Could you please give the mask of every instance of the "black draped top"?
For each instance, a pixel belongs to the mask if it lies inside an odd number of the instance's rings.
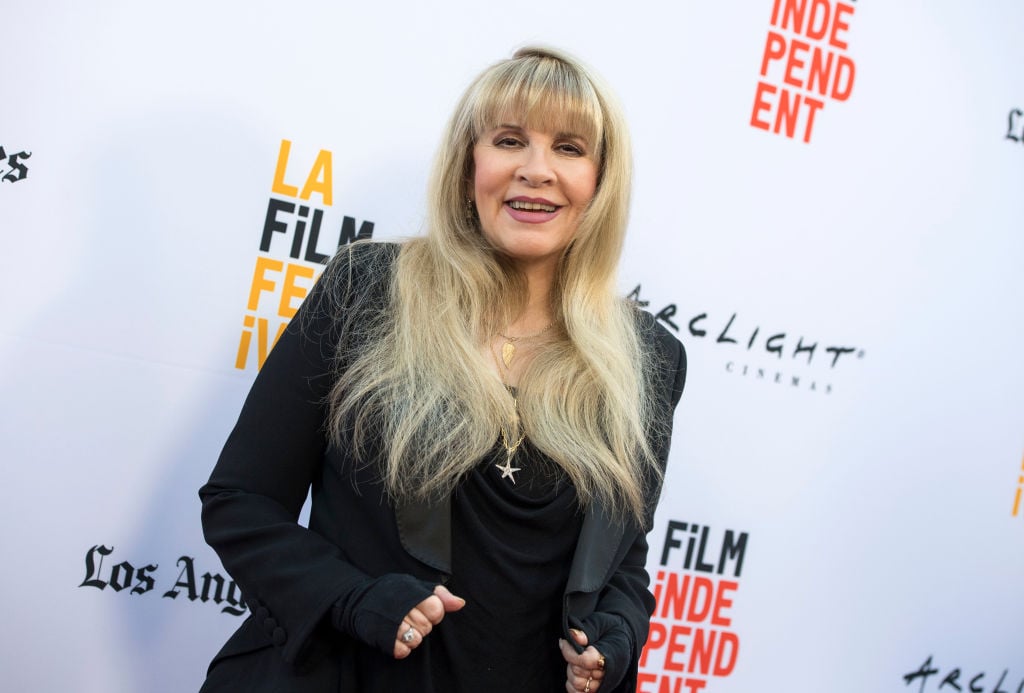
[[[512,472],[506,471],[506,451],[500,443],[460,485],[452,497],[452,575],[448,588],[467,602],[462,610],[448,614],[431,636],[435,691],[472,692],[554,691],[563,689],[567,669],[558,647],[561,631],[563,594],[583,518],[574,487],[560,467],[525,441],[511,461]],[[450,671],[460,672],[457,680]]]

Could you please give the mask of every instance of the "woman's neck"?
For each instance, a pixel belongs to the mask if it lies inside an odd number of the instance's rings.
[[[555,277],[555,267],[548,263],[524,266],[519,268],[526,280],[527,288],[527,297],[525,305],[522,311],[506,328],[505,334],[509,336],[520,336],[534,333],[551,325],[553,318],[551,300]]]

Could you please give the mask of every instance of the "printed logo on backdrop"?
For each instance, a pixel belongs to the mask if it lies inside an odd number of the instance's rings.
[[[637,693],[694,693],[705,690],[713,679],[728,677],[734,672],[740,650],[740,638],[733,626],[733,608],[750,533],[731,530],[720,531],[698,524],[670,520],[667,524],[660,562],[653,589],[656,605],[651,621],[649,635],[641,656]]]
[[[865,351],[848,343],[831,342],[775,327],[762,328],[762,324],[736,312],[716,314],[705,312],[680,313],[676,303],[670,303],[658,311],[651,310],[657,319],[676,332],[680,332],[685,327],[689,336],[715,345],[724,356],[723,368],[727,374],[752,380],[813,393],[830,394],[834,391],[833,378],[845,371],[856,361],[865,357]],[[651,303],[641,298],[641,285],[638,284],[628,297],[646,309]]]
[[[933,658],[930,654],[921,666],[902,677],[906,687],[915,693],[950,691],[962,691],[966,693],[1024,693],[1024,678],[1014,674],[1007,668],[997,674],[976,669],[934,665]]]
[[[320,150],[311,163],[297,155],[292,162],[292,141],[282,139],[271,188],[273,196],[269,198],[235,362],[235,369],[245,369],[254,363],[259,369],[329,259],[338,248],[355,240],[373,237],[373,221],[358,221],[354,216],[330,214],[333,203],[333,167],[331,150]],[[312,205],[313,198],[319,202],[319,206]]]
[[[1024,507],[1022,507],[1022,496],[1024,496],[1024,459],[1022,459],[1020,472],[1018,477],[1016,493],[1015,492],[1012,508],[1012,516],[1016,517],[1024,515]]]
[[[1024,144],[1024,111],[1018,108],[1010,109],[1007,121],[1007,130],[1005,135],[1005,139]]]
[[[774,0],[770,24],[765,43],[750,121],[750,126],[794,139],[798,137],[805,143],[810,143],[814,128],[827,104],[846,102],[853,91],[856,72],[855,62],[847,53],[850,22],[855,10],[851,3],[828,0]]]
[[[122,559],[114,564],[113,546],[95,545],[85,553],[85,577],[79,587],[86,587],[114,593],[138,596],[160,593],[162,598],[176,600],[180,596],[191,602],[198,602],[220,608],[221,612],[237,616],[243,615],[247,609],[239,588],[233,580],[218,573],[209,571],[199,574],[195,559],[186,555],[180,556],[175,562],[175,568],[157,577],[159,564],[151,563],[140,565]]]
[[[22,151],[10,153],[5,147],[0,146],[0,183],[6,182],[11,183],[15,183],[24,180],[28,175],[28,168],[23,161],[31,157],[31,152]]]

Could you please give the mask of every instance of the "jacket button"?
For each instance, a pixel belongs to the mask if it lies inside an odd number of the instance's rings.
[[[259,620],[264,620],[269,617],[269,610],[265,607],[261,606],[253,613],[254,617]]]
[[[272,635],[275,631],[280,629],[278,626],[278,622],[272,617],[267,617],[263,623],[265,632],[269,635]]]
[[[271,635],[272,643],[276,646],[283,646],[287,639],[286,633],[284,629],[280,627],[275,627]]]

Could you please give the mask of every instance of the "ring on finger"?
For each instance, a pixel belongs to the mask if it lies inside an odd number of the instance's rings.
[[[604,655],[601,655],[598,660],[598,668],[602,670],[605,668],[606,661]]]
[[[416,632],[414,628],[410,627],[409,629],[404,632],[401,636],[402,642],[407,644],[412,642],[415,638]]]
[[[589,676],[586,683],[583,693],[590,693],[590,689],[591,685],[593,679],[592,676]]]

